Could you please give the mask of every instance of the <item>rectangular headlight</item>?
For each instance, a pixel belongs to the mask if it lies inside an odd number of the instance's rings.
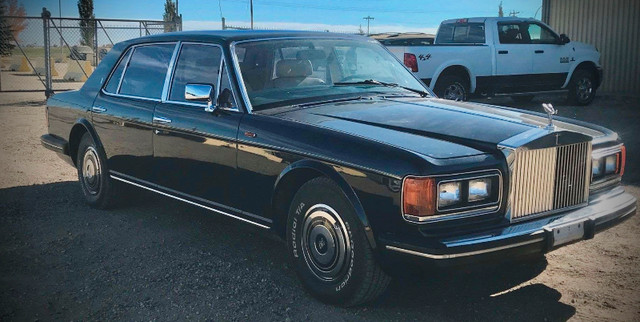
[[[476,179],[469,181],[468,196],[468,202],[474,202],[484,200],[490,197],[491,193],[491,178],[482,178],[480,179]]]
[[[602,159],[593,159],[592,162],[592,175],[595,179],[595,177],[599,177],[602,173],[601,163]]]
[[[605,158],[605,174],[612,174],[616,172],[618,164],[618,158],[617,154],[613,155],[610,155]]]
[[[450,206],[460,202],[460,194],[461,182],[451,182],[443,183],[439,185],[438,197],[438,208],[442,208]]]

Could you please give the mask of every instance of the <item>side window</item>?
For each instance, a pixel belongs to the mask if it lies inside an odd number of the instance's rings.
[[[218,102],[219,106],[223,108],[234,109],[238,109],[238,107],[232,90],[229,76],[228,71],[226,64],[223,64],[221,76],[219,96],[218,97]]]
[[[160,99],[162,92],[168,67],[175,45],[176,44],[163,44],[159,45],[148,45],[136,47],[133,52],[123,78],[119,94],[149,98]]]
[[[115,94],[117,93],[118,87],[122,78],[122,74],[129,59],[130,54],[132,50],[130,49],[126,51],[126,52],[119,61],[117,66],[113,72],[108,82],[104,88],[106,92]]]
[[[501,44],[522,44],[528,42],[525,37],[525,33],[520,23],[506,23],[504,24],[498,24],[499,40]]]
[[[170,101],[187,102],[185,98],[185,90],[186,84],[192,83],[212,85],[217,91],[218,79],[222,55],[220,47],[208,45],[192,44],[186,44],[182,46],[176,65],[169,96]]]
[[[450,24],[445,24],[441,25],[438,34],[438,43],[485,43],[485,29],[483,23],[452,23]]]
[[[558,44],[559,40],[555,34],[547,28],[541,25],[532,23],[528,25],[528,33],[532,44]]]

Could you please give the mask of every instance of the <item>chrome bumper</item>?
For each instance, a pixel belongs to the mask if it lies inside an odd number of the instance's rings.
[[[527,248],[527,253],[538,252],[543,253],[564,245],[578,241],[592,238],[596,233],[632,216],[636,211],[636,198],[630,194],[624,192],[623,187],[615,187],[610,190],[591,197],[588,206],[547,217],[510,225],[504,228],[490,230],[478,233],[440,240],[441,247],[434,249],[423,248],[418,245],[410,245],[403,243],[387,242],[385,248],[389,251],[402,253],[435,260],[443,260],[467,258],[473,259],[481,255],[486,255],[507,251],[513,251],[517,255],[522,249]],[[553,233],[560,235],[560,231],[579,227],[581,234],[565,235],[561,241]]]

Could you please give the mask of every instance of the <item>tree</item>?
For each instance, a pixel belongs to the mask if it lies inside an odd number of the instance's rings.
[[[7,7],[5,1],[0,0],[0,55],[5,56],[10,55],[15,45],[13,43],[13,38],[11,34],[11,28],[7,18],[4,17],[7,11]]]
[[[80,44],[83,45],[93,47],[94,41],[95,17],[93,11],[94,9],[93,4],[93,0],[78,0],[77,4],[78,8],[79,15],[82,20],[80,20],[79,24],[81,28],[81,37]]]
[[[498,16],[499,17],[504,17],[503,7],[502,4],[502,0],[499,5]]]
[[[176,26],[177,16],[177,10],[176,6],[174,2],[170,0],[166,0],[164,8],[165,8],[163,16],[163,20],[165,23],[164,28],[164,32],[172,32],[177,30]]]
[[[24,17],[26,16],[26,12],[25,8],[23,4],[18,4],[17,0],[2,0],[3,3],[6,2],[6,15],[16,17],[14,18],[8,18],[7,20],[10,27],[12,33],[16,40],[19,38],[19,34],[27,27],[27,23]]]

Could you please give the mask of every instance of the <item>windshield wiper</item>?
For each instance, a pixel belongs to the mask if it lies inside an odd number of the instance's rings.
[[[399,84],[379,81],[374,79],[368,79],[363,81],[351,82],[337,82],[333,84],[337,86],[360,85],[375,85],[382,86],[386,87],[399,88],[413,92],[418,94],[422,97],[426,97],[430,94],[428,92],[412,88],[398,85]]]

